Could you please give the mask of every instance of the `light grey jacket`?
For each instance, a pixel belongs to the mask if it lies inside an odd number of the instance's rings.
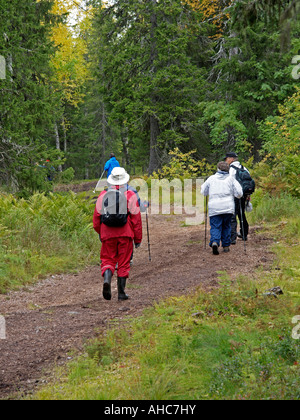
[[[229,173],[220,171],[218,170],[216,174],[212,176],[202,185],[201,189],[201,193],[205,196],[209,196],[209,217],[224,214],[235,214],[235,206],[234,197],[239,198],[243,198],[243,192],[242,188],[240,184],[234,177],[229,175]]]

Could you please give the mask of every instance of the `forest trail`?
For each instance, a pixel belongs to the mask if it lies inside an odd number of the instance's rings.
[[[131,299],[125,302],[118,302],[117,297],[116,277],[113,281],[113,298],[111,302],[104,301],[102,297],[102,282],[99,266],[91,267],[78,274],[52,276],[36,285],[5,295],[0,295],[0,312],[5,316],[7,331],[7,340],[0,340],[0,399],[14,398],[31,392],[53,370],[54,366],[63,364],[69,359],[71,350],[81,350],[84,343],[110,326],[113,320],[123,320],[140,315],[145,308],[166,297],[187,294],[198,286],[209,289],[218,285],[218,272],[225,271],[234,276],[251,272],[261,266],[269,266],[273,258],[270,248],[270,241],[261,235],[256,235],[253,227],[247,245],[247,256],[244,253],[242,240],[233,247],[230,254],[221,253],[219,257],[213,256],[210,249],[204,250],[204,226],[182,227],[183,216],[150,216],[152,263],[148,259],[147,238],[145,216],[143,214],[144,238],[142,248],[136,251],[127,291]]]

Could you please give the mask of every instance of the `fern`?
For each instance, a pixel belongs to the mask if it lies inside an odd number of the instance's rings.
[[[10,289],[48,275],[71,270],[96,262],[99,254],[99,241],[92,228],[92,219],[94,204],[73,193],[66,195],[53,195],[35,194],[28,200],[17,200],[12,196],[0,195],[0,292],[5,292]]]

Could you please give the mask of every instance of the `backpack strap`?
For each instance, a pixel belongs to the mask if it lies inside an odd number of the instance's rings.
[[[240,170],[244,171],[245,169],[243,165],[241,163],[241,168],[239,168],[236,166],[232,164],[229,166],[237,171]]]

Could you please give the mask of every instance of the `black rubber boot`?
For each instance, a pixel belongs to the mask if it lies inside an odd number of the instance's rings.
[[[120,301],[124,301],[129,299],[129,297],[125,292],[126,284],[126,280],[128,279],[124,278],[118,277],[118,300]]]
[[[112,296],[111,291],[112,271],[108,269],[105,273],[104,276],[103,294],[104,299],[107,300],[111,300]]]

